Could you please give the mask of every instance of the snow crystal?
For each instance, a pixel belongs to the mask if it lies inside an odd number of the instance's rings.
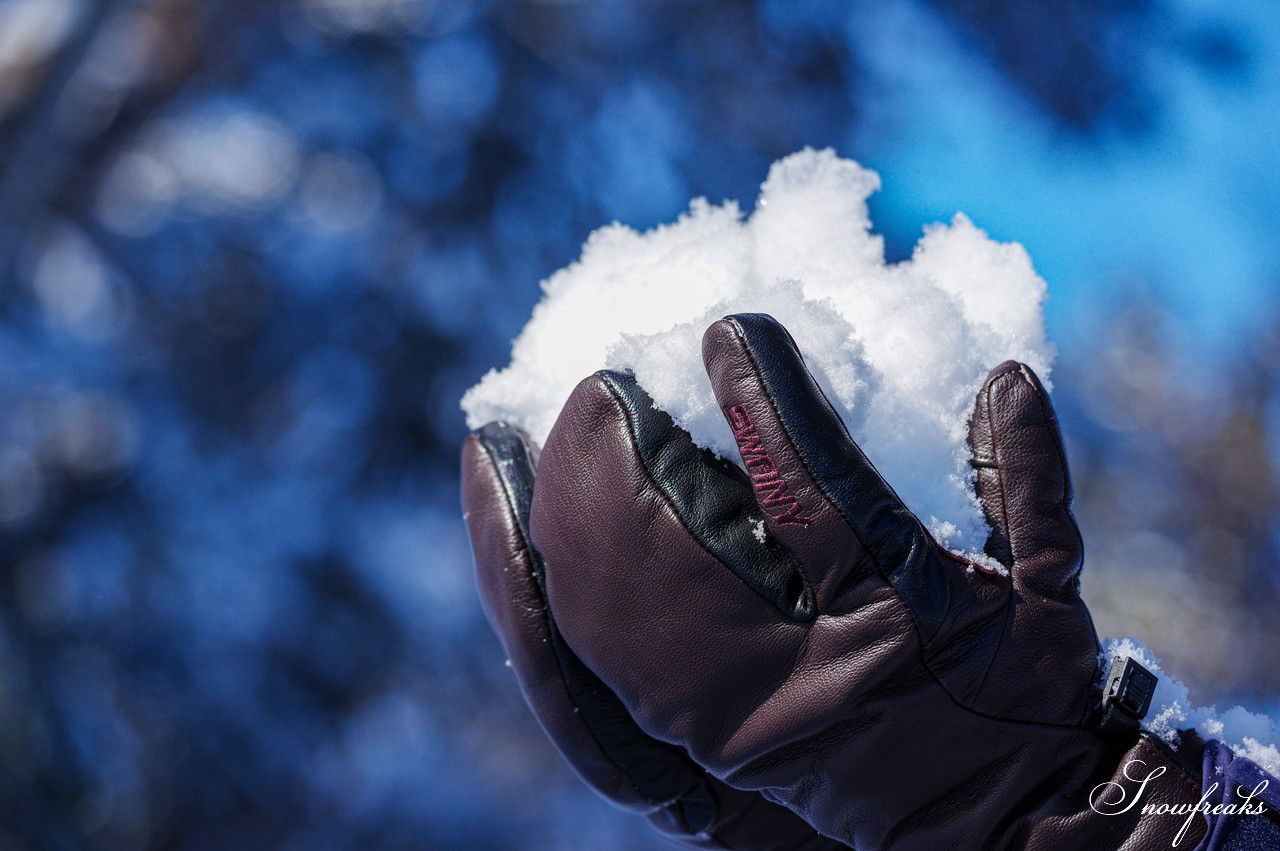
[[[1180,681],[1161,671],[1160,659],[1136,637],[1104,640],[1104,656],[1107,661],[1116,656],[1132,658],[1160,678],[1143,728],[1174,745],[1178,743],[1178,731],[1193,728],[1205,739],[1215,739],[1224,743],[1238,755],[1252,760],[1272,775],[1280,776],[1280,737],[1272,720],[1267,716],[1251,712],[1238,705],[1220,713],[1214,706],[1196,707],[1191,704],[1187,687]]]
[[[733,201],[717,206],[699,198],[677,221],[642,234],[616,223],[591,234],[578,261],[543,282],[544,297],[514,344],[510,366],[486,375],[462,400],[470,428],[498,419],[518,426],[542,443],[575,383],[601,367],[633,370],[642,387],[698,444],[737,461],[735,442],[716,404],[701,362],[701,333],[716,319],[734,312],[769,312],[790,330],[818,382],[870,459],[945,547],[979,556],[988,531],[975,499],[966,443],[967,421],[977,389],[990,368],[1010,357],[1030,364],[1046,382],[1053,352],[1045,337],[1042,309],[1046,288],[1020,244],[995,242],[961,213],[948,224],[929,225],[908,262],[886,264],[881,237],[872,233],[866,198],[880,187],[877,174],[829,151],[805,150],[773,164],[753,214],[745,217]]]
[[[753,535],[760,544],[764,544],[766,539],[766,534],[764,522],[762,519],[754,519],[750,521],[752,528]]]

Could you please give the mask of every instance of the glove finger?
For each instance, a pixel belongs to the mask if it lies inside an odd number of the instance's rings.
[[[487,616],[504,643],[527,632],[542,635],[545,605],[539,586],[542,563],[528,540],[528,514],[533,492],[536,448],[523,432],[505,424],[493,422],[472,433],[463,443],[461,468],[463,510],[475,560],[477,581]]]
[[[771,531],[795,557],[819,592],[819,610],[827,610],[861,570],[876,569],[902,594],[916,614],[926,640],[946,612],[948,582],[933,545],[920,524],[861,451],[807,369],[793,339],[775,319],[763,314],[734,314],[711,325],[703,337],[703,357],[716,397],[734,433]]]
[[[786,848],[838,849],[846,846],[820,836],[793,812],[754,793],[734,790],[709,775],[679,748],[656,740],[641,731],[616,695],[580,661],[564,641],[547,606],[542,559],[531,543],[528,530],[537,450],[525,434],[509,426],[492,422],[471,435],[463,445],[463,502],[476,558],[477,578],[486,613],[502,641],[528,705],[563,756],[588,785],[619,807],[648,814],[655,827],[672,839],[700,847],[763,851]]]
[[[1070,510],[1072,492],[1059,425],[1044,387],[1029,366],[1010,360],[992,370],[980,389],[970,426],[971,462],[977,471],[977,492],[992,531],[986,548],[987,553],[1012,569],[1015,583],[1048,598],[1068,602],[1078,595],[1078,578],[1083,556],[1081,535]]]
[[[500,637],[528,705],[559,750],[585,782],[620,807],[649,813],[699,786],[699,774],[679,750],[647,736],[636,727],[615,695],[586,668],[563,642],[546,603],[542,559],[529,542],[528,521],[534,481],[534,450],[526,435],[505,424],[491,423],[469,436],[463,446],[463,502],[476,560],[477,582],[488,618]]]

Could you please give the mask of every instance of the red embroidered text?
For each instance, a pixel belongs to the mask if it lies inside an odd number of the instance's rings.
[[[802,510],[764,446],[745,407],[741,404],[725,407],[729,423],[734,433],[742,458],[755,487],[761,504],[779,524],[809,525],[811,518],[800,514]]]

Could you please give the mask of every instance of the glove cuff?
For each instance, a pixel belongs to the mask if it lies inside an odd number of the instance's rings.
[[[1204,780],[1201,804],[1208,827],[1206,836],[1195,851],[1244,851],[1255,848],[1280,848],[1280,783],[1254,761],[1236,754],[1220,741],[1210,740],[1203,747],[1202,772]]]
[[[1206,834],[1205,819],[1196,811],[1201,795],[1200,773],[1198,769],[1200,742],[1191,735],[1176,752],[1161,740],[1144,732],[1120,755],[1110,776],[1102,775],[1091,788],[1084,790],[1087,798],[1067,814],[1035,819],[1023,842],[1011,846],[1026,851],[1078,851],[1085,848],[1101,851],[1169,851],[1173,849],[1196,849]]]
[[[1165,851],[1172,848],[1195,849],[1200,845],[1207,831],[1205,820],[1196,809],[1201,799],[1202,778],[1198,767],[1203,744],[1190,730],[1180,736],[1180,744],[1176,749],[1157,737],[1145,732],[1140,734],[1138,742],[1123,756],[1113,779],[1124,778],[1136,801],[1131,812],[1137,814],[1131,830],[1118,845],[1112,846],[1122,851]],[[1105,818],[1094,811],[1096,819]],[[1127,778],[1139,778],[1137,784]],[[1125,798],[1125,806],[1132,801]]]

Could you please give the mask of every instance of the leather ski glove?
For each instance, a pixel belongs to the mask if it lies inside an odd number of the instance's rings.
[[[789,810],[753,792],[735,789],[712,777],[679,748],[651,738],[639,729],[615,695],[580,662],[563,640],[545,603],[542,559],[529,542],[528,519],[534,483],[535,448],[521,431],[493,422],[469,436],[462,450],[463,503],[475,555],[478,584],[489,620],[503,642],[527,703],[556,746],[585,782],[616,805],[643,814],[667,837],[691,846],[738,851],[835,851],[846,847],[823,836]]]
[[[1176,756],[1136,732],[1104,736],[1099,731],[1099,646],[1077,582],[1083,555],[1057,423],[1044,390],[1029,368],[1011,361],[993,370],[980,392],[970,430],[980,498],[993,531],[987,550],[1008,572],[984,572],[941,549],[862,454],[810,375],[790,335],[768,315],[740,314],[714,323],[705,334],[702,354],[719,404],[737,440],[747,473],[699,451],[628,375],[601,371],[580,384],[563,410],[541,456],[531,515],[531,538],[544,556],[547,599],[568,647],[612,690],[644,733],[679,747],[724,782],[784,803],[825,834],[859,849],[1168,849],[1184,819],[1141,813],[1141,806],[1107,817],[1090,809],[1089,794],[1108,781],[1131,794],[1156,765],[1167,769],[1143,789],[1143,803],[1195,803],[1201,785]],[[1196,824],[1180,845],[1193,848],[1204,826]]]

